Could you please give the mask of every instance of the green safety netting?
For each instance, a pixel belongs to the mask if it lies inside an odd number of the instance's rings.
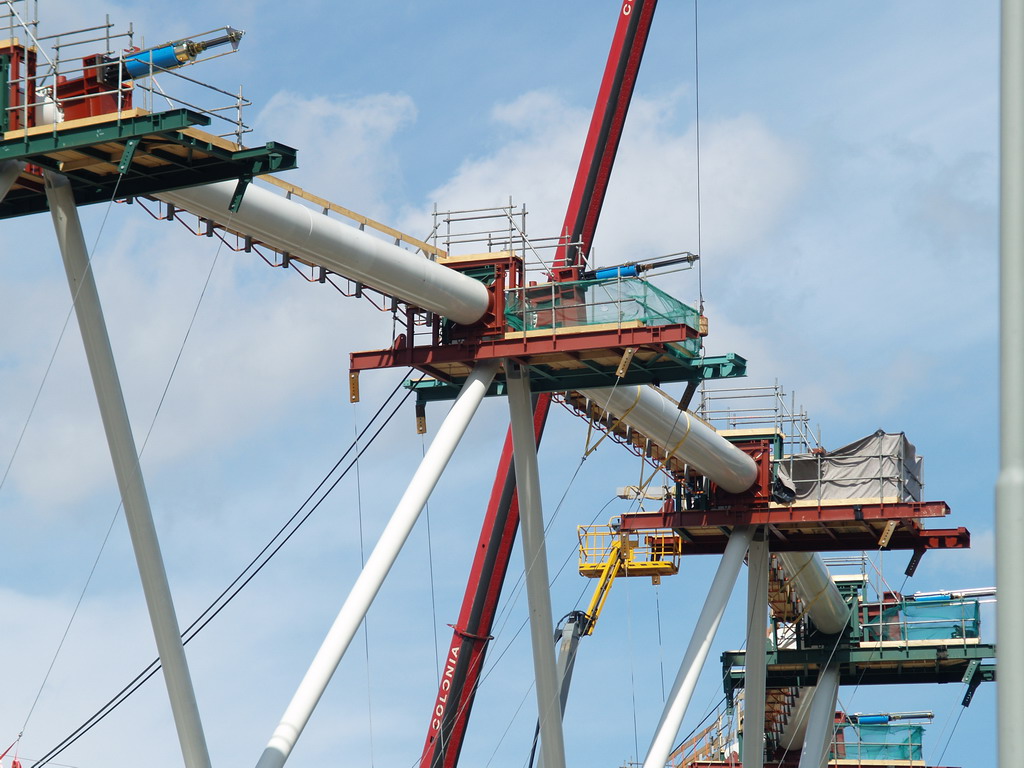
[[[846,726],[840,729],[844,738],[833,746],[833,756],[843,759],[877,759],[922,760],[922,737],[924,726],[917,724],[861,724]]]
[[[980,627],[980,606],[977,600],[936,600],[932,601],[907,601],[885,609],[882,614],[883,640],[928,640],[978,638]]]
[[[577,281],[547,284],[509,291],[506,295],[506,321],[510,328],[525,331],[584,325],[631,323],[635,320],[648,327],[681,323],[699,331],[699,312],[644,280],[637,278],[614,278],[606,280]],[[694,353],[699,346],[694,342]]]

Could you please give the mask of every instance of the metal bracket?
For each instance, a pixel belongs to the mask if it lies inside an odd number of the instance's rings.
[[[617,378],[621,379],[625,376],[631,362],[637,350],[637,347],[627,347],[623,354],[615,374]]]
[[[421,402],[417,402],[415,406],[415,410],[416,428],[417,434],[426,434],[427,430],[425,403]]]
[[[141,141],[137,137],[126,140],[120,161],[118,165],[118,171],[122,175],[128,171],[131,165],[135,151]]]
[[[351,403],[359,402],[360,395],[359,392],[359,370],[352,370],[349,374],[350,400]]]
[[[878,544],[879,549],[886,549],[888,546],[893,534],[900,523],[900,520],[890,520],[886,522],[885,527],[879,539]]]
[[[239,178],[237,183],[228,209],[233,213],[237,213],[241,204],[246,190],[252,179],[252,175],[247,175]]]
[[[912,578],[924,555],[927,550],[919,549],[920,550],[915,550],[909,562],[905,571],[905,576]]]

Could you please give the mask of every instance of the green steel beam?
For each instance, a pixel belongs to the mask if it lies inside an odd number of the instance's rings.
[[[34,162],[31,158],[41,154],[86,148],[105,143],[121,141],[145,135],[179,131],[196,125],[205,126],[212,120],[207,116],[189,109],[178,109],[126,118],[115,122],[65,129],[57,129],[37,134],[30,134],[0,142],[0,159],[23,159]],[[186,143],[173,134],[163,137],[178,143]],[[206,146],[214,146],[196,139]]]
[[[0,56],[0,134],[7,131],[9,123],[9,115],[8,111],[9,103],[9,91],[8,84],[10,73],[10,55]]]
[[[633,360],[623,379],[616,378],[616,366],[604,367],[585,360],[579,361],[587,368],[568,371],[562,369],[550,369],[540,365],[529,366],[532,392],[553,392],[624,385],[657,384],[681,381],[699,381],[703,379],[740,377],[745,375],[746,360],[733,352],[726,355],[696,360],[666,355],[655,363],[644,361],[642,367]],[[416,392],[418,403],[451,400],[458,394],[461,384],[460,379],[449,382],[433,379],[424,381],[410,380],[404,385]],[[487,396],[504,395],[504,383],[500,374],[488,389]]]
[[[834,659],[840,664],[840,685],[919,683],[973,682],[989,682],[995,679],[995,646],[991,644],[937,644],[928,646],[868,647],[844,646],[835,650]],[[789,649],[767,653],[767,687],[772,688],[814,685],[820,669],[829,658],[830,648]],[[746,654],[742,651],[730,651],[722,654],[723,678],[727,695],[731,696],[733,691],[743,687]]]
[[[234,151],[214,142],[179,132],[193,125],[208,125],[209,116],[186,109],[176,109],[99,125],[50,131],[0,142],[0,159],[19,159],[70,178],[77,205],[107,202],[112,199],[151,195],[168,190],[233,179],[240,180],[235,197],[239,204],[246,185],[255,176],[296,167],[296,149],[270,141],[265,146]],[[10,193],[0,205],[0,219],[47,211],[46,197],[39,191],[20,189]],[[119,172],[99,173],[88,169],[64,170],[53,154],[73,151],[116,166]],[[184,157],[146,145],[153,142],[172,143],[193,150]],[[120,159],[96,150],[97,145],[115,143],[122,147]],[[159,160],[161,165],[149,167],[132,161],[141,155]]]

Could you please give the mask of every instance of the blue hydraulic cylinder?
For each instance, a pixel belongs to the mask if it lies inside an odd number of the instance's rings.
[[[593,279],[601,280],[604,279],[610,279],[618,277],[623,278],[637,277],[639,273],[637,265],[633,264],[599,269],[593,272]]]
[[[172,69],[180,66],[190,58],[180,44],[169,44],[165,46],[144,51],[126,57],[124,61],[124,71],[133,79],[147,76],[163,69]]]
[[[861,716],[857,719],[858,724],[864,725],[887,724],[890,720],[889,715],[869,715],[865,716]]]

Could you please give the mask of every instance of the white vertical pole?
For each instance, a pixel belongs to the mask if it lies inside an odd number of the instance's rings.
[[[553,647],[553,625],[538,466],[529,380],[527,375],[518,365],[505,360],[516,482],[518,494],[528,602],[541,739],[541,761],[544,768],[565,768],[565,756],[558,680]]]
[[[798,768],[822,768],[826,761],[827,753],[835,731],[835,713],[839,684],[839,664],[833,661],[820,670],[818,679],[811,702],[806,730]]]
[[[8,160],[0,162],[0,202],[4,199],[23,169],[24,165],[21,161]]]
[[[185,763],[190,768],[209,768],[210,761],[174,608],[137,452],[81,227],[70,184],[64,176],[46,172],[45,188],[72,295],[85,350],[111,455],[167,687],[174,719]]]
[[[1002,0],[1001,82],[1000,269],[1000,472],[996,487],[996,575],[999,598],[997,605],[997,638],[999,678],[997,685],[998,759],[1003,768],[1020,765],[1020,727],[1024,720],[1024,604],[1024,562],[1019,555],[1024,547],[1024,341],[1024,173],[1024,0]]]
[[[664,768],[673,747],[698,679],[720,623],[755,529],[750,526],[737,526],[733,530],[698,619],[661,719],[642,768]]]
[[[744,768],[764,768],[764,730],[766,687],[766,664],[765,643],[768,608],[768,576],[769,554],[763,527],[759,527],[749,547],[747,560],[748,568],[746,654],[744,681],[744,726],[741,761]]]
[[[287,759],[390,570],[484,396],[497,370],[497,361],[477,364],[468,378],[431,444],[374,549],[368,559],[259,760],[256,768],[281,768]]]

